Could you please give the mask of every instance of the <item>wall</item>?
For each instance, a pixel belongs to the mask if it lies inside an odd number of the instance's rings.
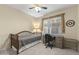
[[[77,22],[78,26],[77,30],[78,28],[77,33],[77,37],[79,41],[79,4],[78,6],[78,21]]]
[[[34,18],[33,22],[40,24],[40,28],[41,30],[42,22],[42,18]]]
[[[22,12],[15,9],[13,9],[9,7],[4,5],[0,5],[0,49],[4,49],[8,47],[9,42],[8,37],[10,33],[16,33],[24,30],[28,30],[31,31],[32,29],[32,22],[34,19],[34,18],[30,16],[23,13]]]
[[[65,30],[64,37],[68,38],[77,39],[77,31],[78,25],[77,24],[78,20],[77,15],[78,17],[77,13],[78,13],[77,5],[75,5],[75,6],[67,8],[53,12],[47,14],[43,17],[47,17],[59,14],[64,13],[65,13],[65,24],[66,22],[68,20],[74,20],[76,22],[75,26],[71,27],[68,27],[65,25]]]

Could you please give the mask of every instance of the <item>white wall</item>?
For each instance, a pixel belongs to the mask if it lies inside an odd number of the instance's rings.
[[[1,48],[6,48],[9,42],[8,37],[10,33],[16,33],[24,30],[28,30],[31,31],[32,29],[32,22],[34,19],[34,18],[30,16],[23,13],[22,12],[15,9],[13,9],[9,7],[4,5],[0,5],[0,48],[3,49]],[[7,41],[7,42],[6,43],[6,41]]]

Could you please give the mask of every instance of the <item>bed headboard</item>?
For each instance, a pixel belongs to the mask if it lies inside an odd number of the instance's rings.
[[[26,36],[34,34],[33,33],[29,31],[23,31],[19,32],[15,35],[22,36]]]
[[[27,32],[25,33],[31,33],[32,35],[32,32],[28,31],[20,31],[22,32],[18,32],[17,35],[23,33]]]

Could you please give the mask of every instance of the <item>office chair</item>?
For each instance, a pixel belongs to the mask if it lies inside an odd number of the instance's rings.
[[[53,46],[55,42],[55,37],[53,37],[49,34],[45,34],[45,44],[46,48],[49,47],[52,49]]]

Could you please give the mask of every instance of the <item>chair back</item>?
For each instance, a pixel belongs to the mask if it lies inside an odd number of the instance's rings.
[[[49,34],[45,34],[45,43],[52,41],[56,38],[54,37],[53,37]]]

